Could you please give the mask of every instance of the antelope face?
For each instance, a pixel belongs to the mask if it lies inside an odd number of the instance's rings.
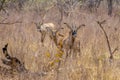
[[[44,23],[38,22],[40,23],[35,23],[37,28],[37,31],[41,32],[41,25]]]
[[[72,26],[72,28],[70,32],[71,32],[72,37],[74,37],[74,39],[77,35],[77,30],[76,26]]]
[[[73,24],[71,28],[72,34],[72,36],[75,38],[77,35],[78,30],[83,26],[85,26],[85,24],[82,24],[77,27],[74,25]]]

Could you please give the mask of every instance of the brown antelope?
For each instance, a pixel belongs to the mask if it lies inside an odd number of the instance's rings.
[[[23,63],[19,62],[21,61],[15,57],[12,57],[9,55],[7,49],[8,45],[7,43],[3,49],[2,47],[3,53],[4,54],[6,59],[2,59],[3,64],[8,65],[11,69],[13,71],[21,72],[26,71],[25,67],[24,67]]]
[[[55,25],[52,23],[43,23],[45,24],[41,23],[35,23],[38,31],[41,33],[41,42],[43,43],[47,32],[47,28],[49,28],[53,30],[55,29]]]
[[[64,23],[70,30],[68,37],[67,35],[66,37],[63,41],[63,49],[65,49],[66,57],[67,59],[69,52],[71,55],[72,48],[74,52],[76,49],[77,51],[77,47],[81,48],[80,47],[80,42],[78,41],[76,41],[77,33],[79,29],[83,26],[85,26],[85,24],[83,24],[78,27],[74,26],[75,25],[70,26],[69,24],[65,23]],[[79,45],[79,46],[78,47],[78,45]],[[80,49],[79,50],[80,52]]]
[[[43,44],[45,37],[47,33],[51,39],[51,41],[52,39],[57,47],[57,37],[58,35],[56,34],[61,34],[57,32],[60,32],[58,31],[64,28],[56,28],[54,24],[52,23],[43,23],[45,24],[41,23],[37,23],[39,24],[36,24],[36,26],[38,30],[41,34],[41,41]]]

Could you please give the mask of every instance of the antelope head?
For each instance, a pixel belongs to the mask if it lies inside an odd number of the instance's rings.
[[[42,22],[37,22],[39,23],[35,23],[36,27],[39,32],[41,32],[41,25],[44,23]]]
[[[66,25],[70,30],[69,35],[73,37],[74,38],[76,38],[78,30],[83,26],[85,26],[85,24],[82,24],[78,27],[77,27],[74,25],[70,26],[69,24],[65,23],[63,24],[67,24]]]

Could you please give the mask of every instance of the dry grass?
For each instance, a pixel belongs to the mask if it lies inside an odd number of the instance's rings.
[[[78,10],[78,9],[74,11],[73,17],[64,18],[63,22],[67,22],[71,24],[71,22],[75,22],[76,26],[83,23],[87,26],[85,28],[81,28],[78,33],[77,39],[81,41],[80,42],[81,55],[74,58],[68,57],[66,61],[67,62],[64,62],[65,58],[65,54],[61,49],[58,49],[49,37],[49,36],[46,37],[44,42],[45,46],[42,46],[42,44],[40,41],[40,34],[37,30],[35,26],[36,25],[31,22],[36,21],[40,22],[39,21],[41,20],[39,15],[38,15],[33,11],[34,12],[28,11],[24,11],[20,13],[16,12],[11,12],[10,15],[6,21],[7,22],[13,22],[16,20],[20,20],[23,22],[21,23],[12,24],[10,25],[0,24],[0,49],[7,43],[9,44],[8,51],[9,51],[11,56],[13,56],[17,57],[21,61],[25,63],[25,67],[30,71],[26,73],[25,73],[10,75],[0,75],[0,79],[3,80],[120,80],[120,55],[119,50],[120,44],[120,30],[119,25],[120,25],[119,21],[119,17],[111,17],[107,16],[106,12],[100,8],[97,12],[98,13],[91,13],[87,11],[83,11],[82,9]],[[103,25],[108,35],[110,43],[112,50],[113,50],[117,47],[118,47],[118,51],[114,54],[114,59],[110,64],[109,59],[109,53],[104,34],[98,26],[100,26],[95,21],[102,20],[104,19],[108,21]],[[52,22],[58,25],[59,17],[60,16],[55,13],[58,13],[56,9],[57,8],[52,8],[47,14],[45,21],[46,22]],[[60,32],[63,34],[67,34],[69,30],[66,28]],[[4,55],[2,54],[2,50],[1,50],[0,51],[0,59],[4,58]],[[60,41],[59,48],[63,45]],[[1,66],[4,66],[6,65],[3,65],[1,61],[0,60]],[[62,24],[63,28],[64,27],[66,26]],[[50,15],[54,15],[56,17],[54,17]],[[1,14],[3,15],[1,16],[7,16],[5,15]]]

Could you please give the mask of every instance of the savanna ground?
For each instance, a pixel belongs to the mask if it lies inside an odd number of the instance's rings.
[[[8,52],[9,50],[11,56],[15,56],[16,57],[22,62],[24,62],[25,68],[31,72],[27,73],[16,74],[12,76],[10,75],[0,75],[0,80],[120,80],[120,52],[119,54],[120,48],[120,15],[119,6],[113,6],[113,12],[111,17],[107,13],[107,8],[104,1],[97,9],[98,10],[93,9],[91,12],[86,5],[80,3],[76,5],[69,16],[63,14],[63,18],[61,22],[61,13],[56,5],[56,0],[37,0],[32,2],[30,1],[26,2],[20,11],[16,4],[13,8],[11,4],[11,9],[6,8],[7,10],[7,14],[3,11],[0,12],[0,21],[1,19],[0,26],[0,59],[4,58],[4,55],[2,53],[2,49],[5,44],[8,43]],[[47,34],[44,43],[45,46],[43,46],[40,40],[41,40],[41,36],[40,32],[37,31],[36,26],[33,22],[39,22],[43,20],[43,14],[45,14],[44,23],[50,22],[54,23],[57,27],[61,27],[65,28],[59,32],[65,35],[69,34],[69,29],[62,23],[66,22],[70,24],[70,25],[74,24],[78,26],[81,24],[85,24],[86,26],[82,28],[78,31],[77,39],[80,40],[80,56],[76,56],[75,58],[71,58],[70,55],[67,59],[65,63],[64,61],[65,57],[65,53],[58,50],[57,48]],[[96,21],[103,21],[101,20],[106,20],[106,21],[103,25],[104,28],[108,36],[110,44],[112,51],[116,48],[118,48],[118,49],[113,55],[114,57],[112,61],[109,61],[109,55],[110,57],[109,51],[104,33],[103,32],[100,28]],[[0,60],[0,65],[3,66],[7,66],[5,65],[4,65]],[[43,73],[43,75],[38,75],[38,73]]]

